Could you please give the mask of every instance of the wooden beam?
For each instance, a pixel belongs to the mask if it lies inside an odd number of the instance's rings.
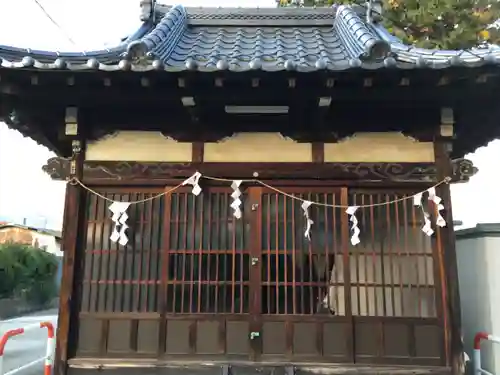
[[[314,142],[311,144],[312,148],[312,159],[314,163],[324,163],[324,143],[322,142]]]
[[[454,231],[450,188],[450,184],[442,184],[437,189],[437,194],[442,198],[445,209],[443,216],[446,221],[447,227],[437,229],[437,234],[438,248],[443,252],[444,264],[444,271],[445,291],[444,306],[446,317],[445,336],[446,344],[445,346],[448,350],[447,357],[448,361],[447,365],[451,365],[453,375],[463,374],[464,367],[463,354],[463,346],[461,330],[461,310],[459,288],[459,283]],[[442,180],[447,176],[451,176],[453,172],[452,163],[449,156],[449,143],[443,140],[436,140],[435,145],[436,168],[438,180]]]
[[[204,142],[193,142],[192,145],[192,161],[194,162],[201,163],[203,162],[204,154]]]
[[[76,315],[77,299],[74,291],[74,287],[75,270],[79,255],[77,250],[79,243],[79,220],[80,216],[84,211],[82,207],[83,191],[81,186],[68,183],[66,190],[66,197],[63,223],[62,248],[64,254],[63,261],[62,283],[60,292],[59,313],[56,341],[56,353],[54,367],[54,375],[62,375],[66,374],[67,368],[68,352],[74,348],[70,345],[76,345],[76,331],[77,327],[73,319],[75,313]],[[79,140],[73,140],[73,156],[70,162],[69,178],[74,177],[81,179],[83,178],[84,159],[84,143]]]
[[[341,183],[348,181],[371,181],[375,183],[389,183],[420,182],[426,184],[430,184],[438,181],[435,163],[321,163],[319,152],[313,163],[242,163],[194,162],[190,163],[103,161],[89,161],[84,164],[83,180],[86,184],[129,185],[166,185],[177,179],[185,179],[197,171],[210,176],[240,179],[253,179],[255,171],[260,179],[269,180],[290,180],[307,179],[337,181]],[[55,180],[66,180],[70,174],[69,168],[70,160],[58,157],[49,159],[43,170]],[[453,160],[452,182],[458,182],[467,181],[476,171],[471,162],[465,159]]]

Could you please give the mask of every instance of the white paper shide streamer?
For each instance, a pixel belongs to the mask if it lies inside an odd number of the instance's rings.
[[[432,236],[432,235],[434,232],[433,228],[432,230],[432,225],[430,219],[430,215],[426,212],[425,211],[423,212],[424,216],[424,224],[422,228],[422,231],[428,236]]]
[[[126,234],[126,231],[128,227],[126,223],[128,216],[126,212],[129,206],[130,206],[130,202],[120,202],[114,201],[109,207],[109,209],[113,214],[111,219],[114,223],[114,227],[110,239],[113,242],[117,242],[124,247],[128,242],[128,238]]]
[[[195,172],[192,176],[185,180],[182,184],[183,186],[188,185],[194,186],[193,187],[192,192],[196,197],[200,194],[202,190],[199,184],[199,181],[201,177],[202,176],[200,172]]]
[[[304,213],[304,215],[306,222],[306,226],[305,230],[304,235],[309,241],[310,239],[310,235],[311,227],[314,223],[312,219],[310,219],[309,212],[309,208],[312,204],[312,202],[310,201],[303,201],[301,207]]]
[[[233,200],[231,204],[231,208],[234,210],[233,215],[235,218],[240,219],[242,216],[241,206],[242,202],[240,198],[242,194],[241,190],[239,188],[242,183],[242,180],[234,180],[231,185],[233,192],[231,196]]]
[[[421,206],[422,202],[422,193],[418,193],[413,196],[413,205],[416,206]]]
[[[346,209],[346,213],[350,216],[350,221],[352,224],[352,228],[351,243],[354,247],[355,246],[360,243],[360,237],[359,239],[360,230],[358,226],[358,221],[355,215],[356,211],[358,210],[359,206],[351,206]]]
[[[425,211],[422,205],[422,193],[419,193],[415,195],[414,194],[413,201],[414,206],[417,206],[421,208],[423,213],[424,219],[424,224],[421,230],[428,236],[432,236],[434,232],[430,219],[430,215]]]
[[[428,199],[434,203],[436,205],[437,209],[437,213],[436,224],[440,227],[444,227],[446,226],[446,222],[442,215],[441,211],[444,210],[444,205],[440,202],[442,202],[442,199],[438,196],[436,195],[436,191],[434,187],[428,189],[429,196]]]

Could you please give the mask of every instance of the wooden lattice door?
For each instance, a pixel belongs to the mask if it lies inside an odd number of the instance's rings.
[[[252,258],[258,266],[255,294],[256,305],[254,329],[259,336],[255,350],[262,360],[283,361],[352,362],[352,319],[346,297],[349,293],[347,272],[345,252],[346,235],[348,231],[346,215],[342,215],[343,211],[332,207],[315,205],[309,209],[309,214],[314,223],[311,232],[310,241],[304,234],[306,223],[301,201],[292,196],[329,205],[342,205],[340,190],[308,187],[308,188],[284,188],[285,195],[264,187],[254,194],[258,200],[258,217],[256,241],[252,249]]]
[[[261,187],[250,186],[243,189],[242,219],[237,220],[232,216],[230,188],[207,187],[199,197],[192,196],[189,189],[172,194],[169,199],[166,224],[168,248],[168,257],[164,266],[168,271],[162,283],[166,286],[164,312],[166,327],[166,354],[179,355],[189,351],[193,356],[222,354],[226,358],[285,362],[291,360],[331,362],[350,362],[352,326],[349,307],[345,303],[344,264],[341,228],[348,229],[339,209],[315,206],[310,213],[315,225],[310,241],[304,237],[305,220],[300,201]],[[330,204],[340,204],[340,193],[331,189],[317,188],[296,189],[286,189],[286,192],[308,200]]]
[[[183,188],[159,198],[150,199],[163,191],[158,188],[98,190],[109,199],[120,201],[144,201],[128,209],[129,241],[124,247],[109,240],[113,226],[106,201],[92,194],[87,197],[86,219],[82,221],[82,242],[77,253],[74,294],[79,308],[74,314],[70,339],[74,348],[71,357],[164,357],[177,360],[266,361],[286,363],[307,361],[317,363],[340,362],[442,365],[446,351],[442,262],[442,251],[433,240],[422,232],[423,216],[410,200],[401,200],[402,196],[411,196],[412,192],[390,194],[383,190],[334,189],[325,187],[283,188],[284,194],[259,186],[243,186],[242,219],[235,219],[231,205],[231,187],[204,186],[201,196],[194,196],[189,188]],[[325,206],[330,205],[370,205],[356,213],[361,230],[361,244],[351,246],[348,217],[344,209]],[[312,220],[311,241],[304,238],[305,221],[301,203],[292,196],[321,203],[310,208],[309,213]],[[387,207],[381,203],[395,200],[399,201]]]
[[[247,360],[254,357],[249,339],[252,316],[251,248],[252,244],[252,214],[248,188],[244,193],[242,206],[243,218],[237,219],[233,216],[231,189],[226,187],[204,187],[203,193],[195,197],[189,189],[178,190],[169,196],[165,216],[165,248],[167,256],[163,266],[163,310],[162,317],[165,327],[165,355],[178,357],[183,355],[198,357],[206,355],[213,360],[220,354],[222,359],[229,358]]]

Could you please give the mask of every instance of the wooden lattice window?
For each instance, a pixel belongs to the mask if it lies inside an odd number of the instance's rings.
[[[306,224],[304,213],[301,207],[302,201],[272,192],[262,194],[262,239],[261,243],[262,253],[262,314],[315,314],[319,313],[345,315],[342,257],[341,234],[341,221],[340,210],[329,207],[315,206],[310,208],[310,217],[314,222],[311,228],[310,241],[304,236]],[[332,204],[340,204],[339,196],[333,193],[312,193],[306,194],[297,191],[293,195],[307,200]]]
[[[361,229],[361,243],[355,247],[349,247],[352,311],[353,315],[370,316],[426,317],[436,317],[435,263],[431,237],[424,234],[421,229],[423,225],[423,214],[421,208],[414,206],[411,198],[389,205],[385,205],[358,210],[357,215]],[[400,199],[405,194],[383,193],[353,193],[350,197],[351,204],[361,205],[378,203]]]
[[[121,246],[109,240],[113,227],[109,208],[110,203],[90,193],[87,199],[86,228],[83,266],[81,311],[92,312],[154,312],[159,311],[160,277],[160,268],[162,263],[163,217],[165,198],[159,198],[130,206],[127,212],[129,216],[127,223],[130,228],[126,231],[130,242],[125,246]],[[159,192],[149,192],[147,193],[104,193],[107,198],[119,201],[135,201],[145,199]]]
[[[129,243],[123,247],[109,241],[112,228],[108,202],[93,195],[88,196],[82,289],[81,312],[153,312],[171,314],[203,314],[208,313],[282,315],[347,315],[346,301],[350,299],[352,315],[369,316],[431,317],[437,316],[434,254],[429,237],[422,233],[422,212],[408,200],[392,205],[361,209],[357,212],[361,233],[361,243],[353,248],[348,242],[348,225],[344,210],[321,206],[310,207],[310,216],[313,222],[310,241],[304,237],[305,220],[300,201],[260,188],[257,201],[251,204],[246,190],[243,197],[243,218],[235,220],[231,206],[231,188],[211,187],[196,197],[187,189],[177,191],[168,196],[133,205],[129,209]],[[341,204],[338,192],[322,188],[287,189],[288,192],[303,199],[330,204]],[[358,205],[378,203],[396,199],[402,195],[360,192],[349,194],[349,204]],[[157,194],[162,191],[151,190],[143,193],[105,193],[112,200],[135,201]],[[252,279],[252,262],[259,261],[261,277]],[[261,301],[251,306],[251,293]]]
[[[188,191],[173,193],[170,198],[170,208],[167,214],[169,224],[168,257],[168,273],[166,297],[166,313],[221,313],[244,314],[249,312],[249,276],[250,250],[248,246],[248,218],[245,214],[241,220],[235,219],[231,207],[231,191],[223,188],[213,188],[196,197]]]

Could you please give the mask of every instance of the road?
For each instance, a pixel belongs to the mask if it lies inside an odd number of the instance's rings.
[[[22,366],[45,356],[47,339],[47,329],[36,329],[15,337],[11,338],[7,343],[5,350],[3,365],[3,369],[4,373]],[[4,333],[9,330],[23,327],[27,325],[39,323],[45,321],[49,321],[53,323],[55,329],[57,322],[57,310],[54,309],[31,314],[8,320],[0,321],[0,337]],[[43,374],[43,361],[17,373],[19,375],[39,375]]]

